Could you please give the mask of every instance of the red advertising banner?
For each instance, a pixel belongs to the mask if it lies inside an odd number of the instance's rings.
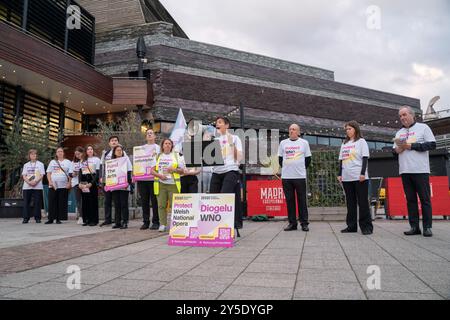
[[[247,181],[247,190],[248,216],[265,215],[271,217],[287,217],[287,209],[281,180],[260,180],[258,181]]]
[[[443,177],[430,177],[430,185],[432,204],[433,216],[450,216],[450,202],[449,185],[448,176]],[[388,178],[386,181],[386,211],[389,216],[408,216],[407,206],[401,178]],[[419,201],[419,212],[421,216],[421,213],[420,199]]]

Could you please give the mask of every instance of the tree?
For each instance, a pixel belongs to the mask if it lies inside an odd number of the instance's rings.
[[[5,136],[3,149],[0,155],[0,169],[6,171],[6,181],[2,182],[8,186],[11,186],[9,192],[9,197],[18,199],[21,195],[23,181],[20,177],[22,167],[28,160],[27,156],[30,149],[36,149],[38,152],[38,160],[47,165],[53,157],[56,148],[63,140],[63,133],[61,132],[55,136],[51,131],[50,124],[46,124],[39,120],[44,118],[38,114],[30,120],[25,121],[22,117],[17,119],[12,125]]]
[[[104,122],[98,119],[97,122],[97,135],[101,143],[95,147],[99,149],[104,150],[108,150],[109,137],[114,136],[118,136],[121,144],[128,155],[133,155],[133,146],[139,146],[145,144],[145,133],[143,133],[141,128],[142,124],[142,120],[136,112],[129,111],[122,119],[115,123],[109,122]]]

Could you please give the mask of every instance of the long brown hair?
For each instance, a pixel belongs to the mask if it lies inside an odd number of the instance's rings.
[[[174,143],[171,139],[167,138],[166,138],[164,139],[163,139],[160,145],[161,151],[161,153],[164,153],[163,148],[163,146],[166,141],[170,141],[172,146],[170,152],[172,152],[174,148]]]
[[[356,142],[362,138],[363,138],[360,127],[359,123],[356,121],[351,121],[347,123],[346,123],[344,127],[345,130],[348,127],[352,127],[355,131],[354,143],[355,142]],[[344,144],[348,143],[350,140],[350,139],[347,134],[345,139]]]
[[[83,147],[79,146],[75,148],[74,156],[73,161],[74,162],[80,162],[84,161],[86,157],[85,154],[85,149]],[[75,154],[75,152],[80,152],[81,154],[81,159],[78,159]]]

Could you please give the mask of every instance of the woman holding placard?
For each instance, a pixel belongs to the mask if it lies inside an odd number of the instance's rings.
[[[178,153],[173,151],[174,143],[169,139],[164,139],[161,144],[161,148],[162,152],[157,156],[156,166],[152,169],[152,173],[155,177],[154,184],[154,192],[157,197],[160,226],[159,231],[163,232],[167,231],[167,207],[169,207],[169,213],[172,209],[172,202],[173,194],[180,193],[181,189],[180,175],[184,173],[184,168],[185,166]]]
[[[343,185],[346,197],[347,207],[347,228],[341,231],[343,233],[356,233],[358,228],[357,217],[357,208],[359,205],[359,225],[363,235],[369,235],[373,233],[373,229],[368,200],[368,187],[369,181],[368,170],[369,148],[367,143],[362,137],[359,124],[355,121],[351,121],[345,125],[345,129],[347,137],[341,147],[339,158],[340,162],[340,169],[338,179]]]
[[[77,216],[78,224],[82,224],[81,218],[82,214],[82,197],[81,193],[82,193],[79,187],[79,177],[78,175],[79,173],[82,160],[82,156],[84,155],[85,151],[86,150],[82,147],[79,146],[75,148],[74,157],[73,162],[72,160],[73,171],[71,183],[72,188],[72,192],[74,193],[76,200]]]
[[[128,229],[129,213],[128,201],[130,190],[130,186],[132,182],[132,165],[129,159],[125,154],[122,146],[119,145],[113,148],[112,160],[123,158],[126,159],[127,186],[122,189],[112,191],[112,195],[114,203],[115,211],[115,224],[112,229]]]
[[[86,153],[82,153],[82,159],[79,174],[79,187],[81,191],[83,205],[82,210],[83,226],[96,226],[99,220],[98,205],[98,182],[100,167],[100,159],[94,156],[94,147],[89,144],[86,148]]]

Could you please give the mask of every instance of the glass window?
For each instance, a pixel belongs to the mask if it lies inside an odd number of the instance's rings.
[[[330,139],[327,137],[318,137],[318,144],[321,145],[330,145]]]
[[[317,137],[315,136],[310,136],[306,135],[302,138],[309,142],[310,145],[317,145]]]
[[[330,144],[331,146],[340,147],[342,144],[343,140],[339,138],[330,138]]]
[[[370,150],[372,150],[376,149],[376,143],[372,141],[367,141],[368,145]]]

